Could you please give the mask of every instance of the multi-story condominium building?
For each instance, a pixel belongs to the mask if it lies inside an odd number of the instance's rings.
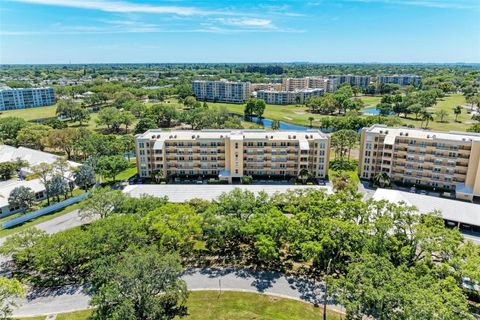
[[[210,81],[196,80],[192,82],[192,89],[197,99],[204,101],[236,103],[242,103],[249,99],[251,93],[250,84],[249,82],[235,82],[223,80],[217,81]]]
[[[244,175],[278,178],[298,177],[304,168],[315,178],[324,178],[328,172],[329,150],[329,136],[317,130],[301,131],[230,130],[174,131],[163,131],[159,129],[153,129],[136,136],[136,149],[138,170],[140,177],[152,177],[152,173],[158,170],[165,177],[214,177],[231,182],[238,181]]]
[[[322,96],[324,93],[324,89],[301,89],[303,90],[287,91],[263,90],[257,91],[257,99],[262,99],[268,104],[284,105],[287,104],[303,104],[310,98],[316,96]]]
[[[438,132],[415,129],[393,128],[380,125],[374,125],[369,128],[364,128],[361,135],[359,165],[359,173],[361,178],[372,179],[379,173],[383,172],[387,173],[392,181],[407,185],[423,186],[451,192],[455,192],[456,197],[460,199],[471,200],[475,197],[480,197],[480,134],[461,132]]]
[[[332,82],[335,82],[332,84],[333,88],[332,92],[333,91],[340,85],[346,83],[346,84],[350,84],[351,86],[366,87],[370,84],[371,78],[370,76],[354,75],[330,75],[329,78]]]
[[[414,85],[419,85],[421,82],[421,77],[416,75],[379,75],[381,76],[377,76],[377,82],[380,84],[397,84],[401,86],[405,86],[413,84]]]
[[[251,83],[250,88],[253,93],[253,91],[264,90],[282,90],[283,88],[282,84],[280,83]]]
[[[30,108],[52,105],[55,104],[54,89],[52,88],[17,88],[13,89],[9,87],[2,87],[0,90],[0,111],[7,110]]]
[[[305,77],[303,78],[283,78],[282,83],[284,90],[288,91],[292,91],[304,89],[317,89],[321,88],[326,90],[326,84],[328,80],[322,77]]]

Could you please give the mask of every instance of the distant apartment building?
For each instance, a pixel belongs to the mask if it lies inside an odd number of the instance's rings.
[[[324,178],[328,171],[330,137],[317,130],[301,131],[230,130],[174,131],[162,131],[158,129],[153,129],[136,136],[136,149],[138,170],[140,177],[152,177],[152,173],[158,170],[165,177],[213,177],[230,182],[234,182],[246,175],[275,178],[283,178],[298,177],[303,168],[316,178]]]
[[[282,105],[291,104],[303,104],[307,102],[309,98],[316,96],[322,96],[324,93],[324,89],[299,89],[301,90],[289,91],[263,90],[257,91],[256,95],[257,99],[262,99],[268,104]]]
[[[282,88],[283,88],[281,83],[251,83],[250,88],[252,92],[260,90],[282,90]]]
[[[341,85],[342,84],[348,84],[352,86],[356,86],[366,88],[370,84],[371,78],[370,76],[356,75],[331,75],[330,74],[329,79],[331,82],[330,87],[331,85],[331,90],[329,91],[335,91],[337,87]]]
[[[415,75],[379,75],[381,76],[377,76],[377,82],[380,84],[397,84],[401,86],[415,85],[419,85],[421,82],[422,77]]]
[[[373,125],[372,127],[363,129],[361,135],[359,166],[360,177],[366,179],[372,179],[379,173],[384,172],[388,174],[392,181],[411,186],[428,187],[446,191],[455,192],[457,198],[471,201],[475,197],[480,197],[480,134],[461,132],[438,132],[415,129],[393,128],[380,125]]]
[[[232,103],[242,103],[249,99],[251,93],[250,84],[249,82],[235,82],[223,80],[217,81],[210,81],[196,80],[192,82],[192,90],[197,99],[203,101],[223,102]]]
[[[317,89],[321,88],[326,90],[326,82],[329,80],[322,77],[304,77],[302,78],[283,78],[282,81],[283,89],[287,91],[292,91],[304,89]]]
[[[55,104],[54,89],[49,87],[45,88],[18,88],[2,87],[0,90],[0,111],[30,108],[52,105]]]

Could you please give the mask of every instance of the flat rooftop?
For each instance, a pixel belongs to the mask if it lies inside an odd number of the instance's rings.
[[[395,190],[378,188],[373,197],[374,200],[386,200],[395,203],[405,202],[408,205],[415,206],[418,210],[420,214],[423,214],[435,211],[439,211],[442,217],[447,220],[470,225],[480,226],[480,205],[468,202],[453,200],[431,196]]]
[[[39,179],[35,179],[27,181],[25,180],[17,180],[14,179],[0,182],[0,208],[5,207],[9,205],[8,199],[11,192],[17,187],[22,186],[27,187],[32,189],[32,191],[36,193],[45,190],[44,186]]]
[[[247,190],[257,194],[262,191],[266,192],[270,197],[276,193],[284,193],[289,190],[308,189],[323,190],[328,193],[331,193],[331,187],[324,186],[285,185],[205,185],[165,184],[155,185],[147,184],[145,185],[132,185],[126,186],[123,192],[133,197],[137,198],[143,195],[148,195],[158,197],[162,197],[167,196],[170,202],[182,203],[194,199],[200,199],[210,201],[218,198],[221,194],[230,192],[237,188],[243,190]]]
[[[472,141],[480,141],[480,134],[467,132],[453,131],[445,132],[406,128],[390,127],[383,125],[376,124],[366,130],[369,133],[384,134],[391,137],[408,137],[420,139],[429,139],[433,141],[439,140],[460,141],[460,142],[465,141],[465,142]]]
[[[142,134],[137,135],[136,137],[141,139],[158,140],[190,140],[213,139],[220,139],[229,138],[239,140],[257,139],[272,140],[292,140],[315,139],[327,139],[327,135],[318,130],[296,131],[285,131],[281,130],[277,131],[255,130],[188,130],[166,131],[159,129],[151,129]]]

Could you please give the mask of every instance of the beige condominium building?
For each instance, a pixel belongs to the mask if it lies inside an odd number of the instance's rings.
[[[480,134],[461,132],[439,132],[416,129],[398,128],[387,127],[382,125],[375,125],[362,130],[360,146],[359,169],[360,177],[364,179],[373,179],[379,172],[386,172],[394,182],[410,185],[430,187],[440,191],[454,192],[457,198],[471,201],[475,197],[480,197]]]
[[[154,129],[136,136],[136,147],[138,171],[140,176],[145,178],[152,177],[152,173],[156,171],[169,178],[176,177],[213,177],[233,183],[246,175],[270,178],[285,178],[298,177],[305,168],[314,178],[324,178],[328,171],[329,149],[329,136],[324,134],[317,130],[301,131],[230,130],[172,131],[163,131],[159,129]]]

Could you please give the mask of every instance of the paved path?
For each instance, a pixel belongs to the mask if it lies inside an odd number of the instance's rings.
[[[274,272],[261,272],[244,269],[194,269],[186,272],[182,277],[186,282],[189,290],[216,290],[254,292],[278,296],[318,304],[322,303],[323,284],[298,277],[287,276]],[[17,317],[34,316],[68,312],[85,309],[89,307],[90,298],[84,291],[83,287],[64,287],[57,290],[41,290],[30,292],[27,298],[20,301],[21,306],[14,311],[13,316]],[[328,301],[329,308],[342,312],[341,306],[335,305],[332,301]]]

